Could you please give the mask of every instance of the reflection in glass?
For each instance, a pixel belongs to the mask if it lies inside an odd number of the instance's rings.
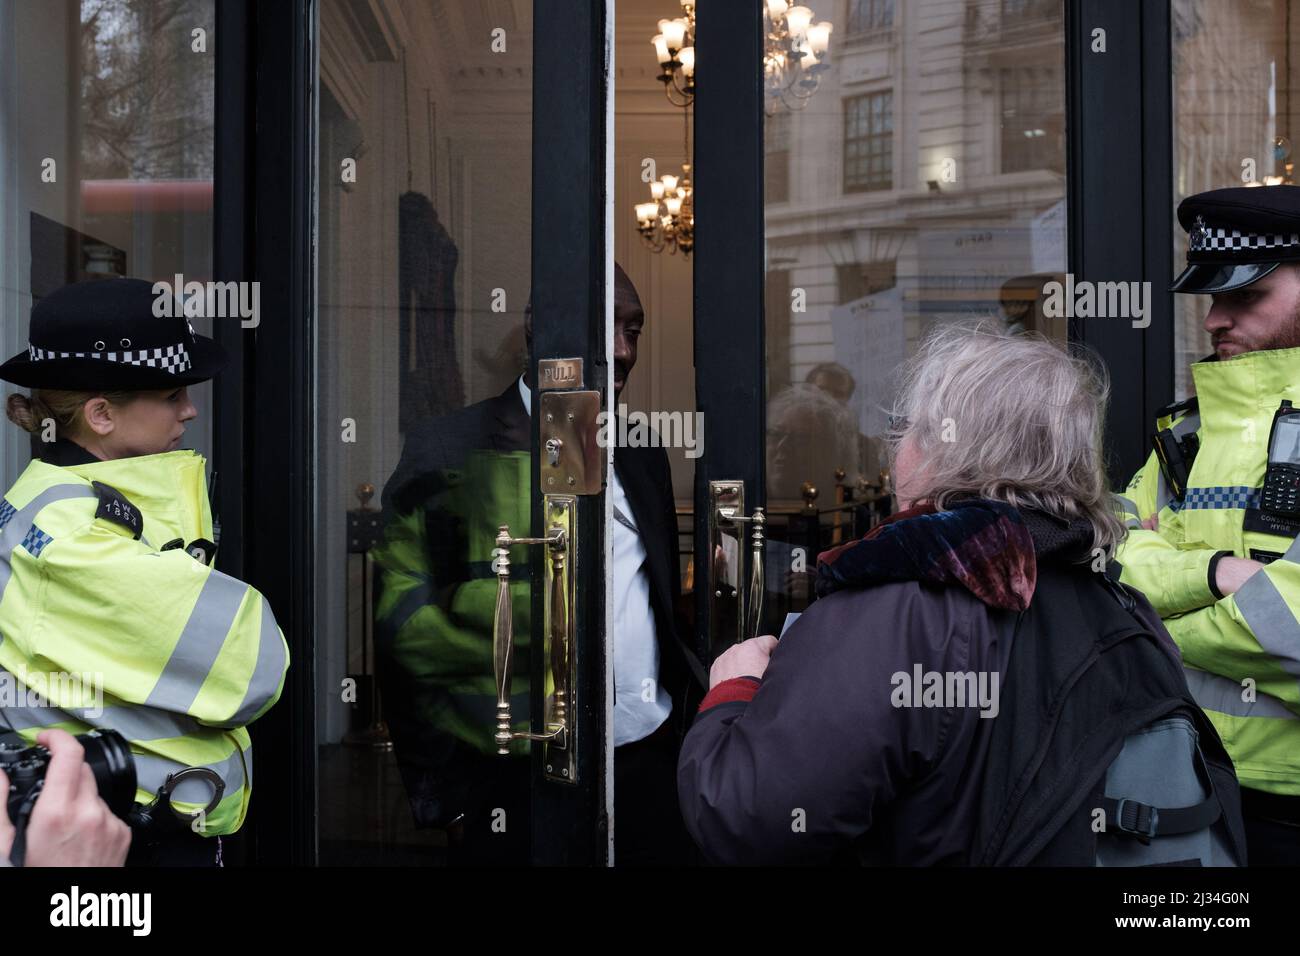
[[[205,283],[212,278],[212,205],[215,61],[211,49],[215,17],[215,0],[58,0],[58,2],[0,4],[0,34],[12,56],[0,66],[0,178],[7,185],[0,199],[0,353],[13,355],[26,345],[27,326],[33,302],[66,283],[123,276],[171,282],[176,274]],[[211,458],[210,382],[188,391],[201,413],[187,430],[186,445]],[[30,458],[26,439],[11,430],[0,442],[0,480],[11,485]],[[211,319],[194,319],[196,332],[212,335]]]
[[[806,109],[769,116],[765,123],[767,280],[766,284],[768,568],[790,569],[781,549],[803,548],[812,569],[818,550],[868,531],[892,506],[885,441],[898,371],[930,326],[988,320],[1013,333],[1035,332],[1064,340],[1065,320],[1045,316],[1043,287],[1066,269],[1065,99],[1062,3],[860,0],[809,3],[813,20],[831,20],[833,57]],[[784,610],[800,610],[811,597],[806,581],[783,580],[785,572],[769,577],[768,630],[779,631]]]
[[[492,629],[497,584],[491,554],[499,525],[529,534],[529,420],[518,379],[526,361],[525,318],[531,259],[531,8],[516,3],[503,18],[504,52],[479,37],[479,5],[402,0],[390,6],[402,15],[380,21],[377,7],[327,0],[319,5],[320,57],[317,364],[318,452],[317,648],[320,857],[322,863],[490,864],[527,862],[530,847],[528,745],[520,742],[509,757],[496,756]],[[531,555],[521,546],[510,553],[516,646],[513,672],[515,729],[527,729]],[[368,485],[378,493],[374,505],[356,493]]]
[[[1201,0],[1172,0],[1171,13],[1173,96],[1174,204],[1205,190],[1253,184],[1292,183],[1297,108],[1292,99],[1299,62],[1291,54],[1296,28],[1291,0],[1261,0],[1248,6]],[[1209,296],[1175,295],[1175,396],[1186,397],[1192,393],[1190,366],[1213,352],[1210,338],[1202,326],[1212,301]],[[1188,233],[1174,226],[1175,275],[1185,261]]]

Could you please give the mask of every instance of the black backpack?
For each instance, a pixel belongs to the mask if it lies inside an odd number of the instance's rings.
[[[1034,598],[1026,612],[1007,612],[1001,631],[1012,641],[998,715],[993,721],[970,862],[976,865],[1155,866],[1245,866],[1246,854],[1238,785],[1232,764],[1213,726],[1192,697],[1171,640],[1159,641],[1136,612],[1144,597],[1117,582],[1115,566],[1107,576],[1076,565],[1040,563]]]

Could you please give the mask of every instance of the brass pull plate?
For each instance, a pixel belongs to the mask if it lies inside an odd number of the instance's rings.
[[[738,480],[710,480],[709,487],[708,559],[707,574],[697,576],[706,582],[710,611],[710,645],[712,650],[742,639],[745,617],[745,592],[739,585],[743,547],[743,527],[730,520],[732,515],[744,515],[744,483]],[[722,574],[718,574],[721,565]]]
[[[577,685],[575,604],[577,567],[577,500],[575,496],[546,494],[544,498],[545,528],[563,530],[566,543],[562,560],[545,560],[544,647],[545,659],[548,663],[547,682],[544,692],[544,727],[564,726],[567,730],[563,738],[551,738],[543,742],[544,772],[548,780],[571,784],[578,784],[575,691]]]
[[[498,579],[493,635],[494,668],[497,691],[496,724],[494,739],[498,755],[509,755],[512,741],[526,739],[543,745],[546,779],[572,784],[578,783],[575,740],[576,688],[576,629],[573,611],[575,594],[576,552],[576,497],[572,495],[546,495],[544,501],[544,537],[511,537],[508,526],[500,526],[493,555],[493,569]],[[543,651],[546,668],[542,732],[513,732],[513,717],[510,701],[514,640],[510,577],[509,547],[516,545],[538,545],[544,547]]]
[[[605,451],[597,440],[601,402],[600,391],[544,391],[540,393],[540,443],[543,453],[539,458],[540,486],[544,494],[593,495],[601,493],[605,478]]]
[[[766,518],[763,507],[755,507],[751,516],[744,513],[744,483],[736,480],[710,480],[709,536],[710,572],[707,578],[712,606],[710,643],[715,647],[719,645],[723,626],[730,632],[732,614],[735,619],[735,642],[757,636],[761,627],[765,587],[765,565]],[[750,529],[751,551],[748,563],[749,580],[747,596],[740,583],[746,528]],[[718,581],[719,562],[725,571],[723,579]]]

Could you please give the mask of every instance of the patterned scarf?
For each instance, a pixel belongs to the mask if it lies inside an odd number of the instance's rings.
[[[1018,611],[1026,610],[1036,587],[1037,566],[1034,539],[1020,512],[1010,505],[986,499],[969,499],[951,502],[948,510],[939,513],[931,503],[923,503],[889,518],[862,538],[823,552],[818,559],[816,588],[819,598],[845,588],[860,588],[884,582],[923,581],[944,585],[959,584],[988,606]]]

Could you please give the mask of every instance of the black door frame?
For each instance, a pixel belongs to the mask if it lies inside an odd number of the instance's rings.
[[[1072,322],[1071,337],[1100,354],[1110,374],[1112,391],[1106,424],[1109,473],[1113,487],[1121,492],[1149,454],[1156,409],[1174,400],[1174,300],[1168,288],[1173,278],[1173,186],[1170,0],[1066,0],[1068,191],[1069,269],[1078,280],[1151,282],[1151,325],[1137,330],[1125,319],[1099,319]],[[1104,30],[1105,52],[1093,52],[1095,30]]]
[[[289,646],[290,665],[280,701],[253,727],[255,796],[241,837],[246,861],[261,864],[313,864],[316,859],[316,786],[314,631],[313,349],[312,174],[314,167],[313,35],[315,10],[312,0],[224,0],[217,4],[214,271],[217,279],[260,282],[260,324],[255,328],[218,324],[217,336],[233,355],[232,365],[215,384],[217,495],[223,530],[219,566],[258,588],[271,604]]]
[[[530,368],[536,371],[539,358],[582,358],[586,389],[600,389],[607,414],[613,393],[606,327],[612,321],[611,168],[607,125],[611,103],[610,74],[613,10],[606,0],[575,5],[571,0],[533,0],[533,73],[548,82],[534,91],[532,114],[532,334]],[[545,781],[542,746],[532,746],[533,861],[546,864],[603,865],[609,856],[606,773],[613,762],[607,748],[606,722],[610,715],[606,692],[605,536],[606,495],[578,497],[574,611],[578,636],[576,733],[578,786]],[[543,727],[542,695],[548,663],[542,653],[532,653],[533,728]],[[532,468],[533,534],[540,534],[543,525],[541,472]],[[534,375],[532,460],[540,463],[540,386]],[[532,587],[534,635],[543,619],[543,588]],[[532,581],[541,581],[541,549],[533,549]],[[571,183],[572,189],[555,189],[557,183]]]
[[[1108,468],[1113,487],[1120,491],[1145,459],[1155,410],[1173,399],[1173,297],[1167,290],[1173,274],[1172,136],[1170,0],[1065,0],[1068,264],[1076,279],[1152,282],[1150,327],[1135,330],[1124,318],[1070,322],[1070,339],[1095,351],[1109,370],[1112,390],[1106,421]],[[706,506],[710,479],[741,478],[746,482],[746,502],[764,502],[765,394],[763,103],[761,10],[746,21],[718,4],[703,4],[697,16],[698,71],[695,150],[696,181],[695,352],[697,404],[708,422],[709,443],[695,470],[695,568],[709,568]],[[697,600],[697,650],[708,655],[709,600]],[[1094,28],[1106,30],[1107,53],[1091,53]]]
[[[761,7],[752,3],[753,16],[746,19],[726,4],[703,3],[696,12],[697,90],[695,101],[695,176],[694,355],[697,410],[703,414],[708,443],[695,468],[694,540],[696,649],[702,661],[710,661],[710,604],[707,588],[713,559],[709,551],[709,481],[735,479],[744,481],[746,510],[766,500],[763,463],[766,434],[765,380],[764,253],[762,30]]]
[[[313,865],[317,858],[317,781],[314,604],[314,225],[316,0],[221,0],[217,15],[215,276],[260,281],[262,323],[255,329],[221,327],[220,338],[236,358],[217,386],[218,503],[223,520],[222,568],[256,586],[269,600],[289,644],[290,666],[281,700],[253,729],[257,792],[243,837],[249,863]],[[534,70],[573,95],[534,98],[533,130],[546,130],[546,148],[533,148],[533,348],[535,356],[582,356],[588,386],[612,395],[606,334],[612,272],[608,210],[612,188],[606,143],[613,13],[605,1],[575,7],[564,0],[536,0],[534,7]],[[578,577],[575,608],[579,632],[579,774],[584,786],[539,785],[533,802],[548,822],[534,844],[540,862],[601,863],[607,855],[605,701],[604,495],[580,500],[578,549],[586,571]],[[541,502],[538,475],[534,470],[534,502]],[[540,503],[534,507],[534,529],[541,524]],[[575,189],[555,190],[555,182],[574,183]]]
[[[260,863],[313,863],[316,856],[316,790],[313,560],[312,171],[314,167],[314,5],[312,0],[224,0],[218,5],[215,276],[260,280],[263,323],[257,330],[220,329],[236,363],[217,383],[217,439],[223,568],[242,575],[267,595],[289,640],[291,663],[283,698],[255,728],[258,799],[251,810],[250,859]],[[1111,372],[1112,395],[1107,424],[1112,481],[1120,487],[1145,458],[1146,436],[1155,409],[1170,400],[1173,380],[1172,235],[1172,156],[1169,0],[1066,0],[1069,265],[1077,279],[1152,281],[1153,322],[1142,331],[1119,319],[1072,323],[1071,337],[1097,351]],[[694,301],[697,405],[711,423],[709,448],[696,470],[696,503],[706,498],[710,478],[743,478],[753,501],[764,501],[764,277],[761,15],[744,21],[718,4],[705,4],[697,15],[701,78],[696,104],[697,235]],[[564,76],[577,97],[537,97],[533,128],[556,131],[548,151],[534,151],[534,221],[549,227],[534,236],[533,291],[537,312],[536,355],[591,355],[589,381],[608,389],[603,320],[607,291],[607,236],[590,225],[608,202],[603,150],[608,54],[603,37],[606,3],[560,11],[560,0],[536,0],[533,65]],[[604,503],[586,505],[584,552],[602,554]],[[582,670],[588,704],[604,709],[604,661]],[[604,620],[603,588],[582,586],[578,611],[591,623]],[[591,859],[605,837],[582,829],[555,838]],[[587,323],[545,322],[545,316],[572,302],[586,302]],[[706,515],[696,507],[696,568],[708,568]],[[557,799],[570,810],[588,801],[579,818],[601,813],[579,789]],[[707,601],[696,618],[698,647],[707,652]],[[544,187],[576,176],[590,188],[567,192]],[[1092,30],[1106,29],[1107,53],[1091,53]],[[574,50],[573,35],[588,37],[588,50]],[[273,413],[262,407],[262,396],[275,396]]]

